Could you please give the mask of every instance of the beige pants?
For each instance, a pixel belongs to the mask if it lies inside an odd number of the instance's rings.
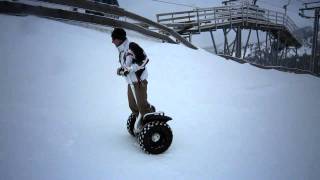
[[[148,103],[147,98],[147,87],[148,81],[146,80],[144,80],[139,83],[134,83],[135,92],[136,94],[137,102],[136,102],[131,89],[130,85],[128,85],[128,98],[129,106],[133,114],[134,113],[137,117],[140,111],[142,117],[147,113],[148,113],[152,112],[151,105]]]

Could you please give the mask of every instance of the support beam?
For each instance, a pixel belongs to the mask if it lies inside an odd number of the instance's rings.
[[[270,59],[271,57],[270,61],[271,65],[274,65],[274,61],[275,55],[274,56],[275,43],[275,39],[269,32],[269,36],[270,48]]]
[[[214,50],[215,50],[215,54],[218,54],[216,45],[215,40],[211,29],[210,33],[213,44]]]
[[[286,59],[287,55],[287,48],[289,47],[286,46],[287,42],[287,40],[285,40],[284,47],[281,51],[281,55],[279,61],[279,65],[281,66],[282,65],[282,61]]]
[[[286,45],[285,50],[285,57],[284,57],[286,60],[288,52],[288,47]]]
[[[243,60],[245,58],[248,45],[249,40],[251,35],[251,30],[250,28],[249,32],[246,43],[243,56]]]
[[[269,33],[270,32],[266,31],[266,36],[265,43],[266,45],[265,46],[264,63],[263,64],[267,63],[265,62],[269,60],[270,56],[268,48],[268,41]]]
[[[260,40],[258,30],[256,30],[257,39],[258,41],[259,55],[259,62],[261,62],[261,53]]]
[[[241,51],[242,47],[240,46],[242,46],[241,37],[242,39],[241,34],[241,28],[237,28],[236,37],[236,57],[241,58]]]
[[[233,56],[235,49],[237,38],[237,30],[235,28],[231,28],[233,29],[230,29],[230,31],[233,30],[235,32],[236,36],[232,43],[229,45],[232,46],[232,50],[230,54],[230,56]]]
[[[236,39],[234,39],[234,41],[229,45],[232,46],[232,50],[230,54],[230,56],[233,56],[235,48],[236,43]]]
[[[318,62],[319,61],[317,55],[318,57],[319,52],[317,52],[319,48],[318,45],[318,40],[319,24],[320,8],[316,8],[315,11],[314,28],[313,42],[312,51],[312,59],[311,63],[312,63],[311,71],[315,73],[319,73],[318,72],[319,67]]]
[[[279,65],[279,55],[280,41],[280,31],[278,31],[277,34],[277,39],[276,52],[275,50],[276,54],[276,65]]]
[[[225,55],[229,55],[230,54],[230,50],[228,41],[228,37],[227,36],[230,31],[229,29],[228,32],[225,28],[223,29],[224,35],[224,41],[225,39],[224,44],[224,53]]]

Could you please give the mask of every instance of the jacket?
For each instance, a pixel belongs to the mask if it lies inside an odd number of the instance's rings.
[[[136,43],[130,42],[127,38],[121,45],[117,47],[119,52],[119,62],[121,66],[122,67],[130,71],[129,72],[129,73],[125,78],[128,84],[130,84],[141,81],[146,80],[147,80],[148,76],[148,72],[146,66],[146,65],[149,61],[149,60],[143,50]]]

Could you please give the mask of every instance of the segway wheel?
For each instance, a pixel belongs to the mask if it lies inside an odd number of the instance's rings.
[[[133,135],[131,136],[135,137],[134,130],[134,126],[136,119],[136,115],[132,113],[128,118],[127,123],[127,129],[130,135]]]
[[[140,145],[140,146],[146,153],[151,154],[158,154],[162,153],[168,149],[172,142],[173,137],[171,129],[168,124],[164,122],[155,121],[146,124],[141,131],[138,136],[138,141]]]

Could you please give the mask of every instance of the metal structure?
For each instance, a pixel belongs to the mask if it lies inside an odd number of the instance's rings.
[[[315,73],[319,73],[319,69],[320,63],[319,65],[320,53],[320,42],[319,44],[320,38],[319,29],[320,9],[320,1],[316,1],[316,2],[303,3],[305,7],[300,9],[300,16],[304,17],[305,18],[314,18],[314,24],[312,46],[312,54],[310,66],[310,70]],[[314,11],[314,16],[306,14],[308,13],[312,13],[312,11]]]
[[[108,4],[112,5],[119,6],[119,4],[117,0],[94,0],[95,2],[99,2]]]
[[[215,53],[220,55],[241,58],[245,58],[247,54],[250,38],[255,30],[256,34],[257,44],[258,48],[256,52],[260,64],[265,63],[269,63],[269,65],[275,65],[279,64],[282,58],[286,57],[291,50],[297,54],[297,50],[302,44],[297,36],[293,32],[298,29],[295,24],[286,14],[258,7],[253,4],[257,1],[245,1],[229,0],[223,2],[224,5],[219,7],[203,8],[197,8],[193,10],[187,11],[174,12],[157,14],[157,21],[162,24],[170,27],[191,41],[192,35],[199,34],[203,32],[210,32]],[[222,53],[218,49],[213,34],[213,33],[219,30],[222,30],[224,37],[224,44]],[[244,47],[242,43],[243,30],[246,30],[248,36]],[[230,41],[229,37],[232,32],[235,37]],[[264,33],[264,38],[262,41],[261,32]]]
[[[84,23],[113,27],[121,27],[135,31],[145,35],[160,39],[165,42],[174,43],[178,41],[191,48],[196,49],[198,48],[189,42],[176,32],[169,28],[139,15],[125,10],[117,6],[93,1],[81,0],[73,1],[75,0],[25,0],[21,1],[17,0],[11,1],[0,1],[0,13],[4,13],[14,15],[34,15],[54,19]],[[159,33],[149,28],[152,27],[164,33],[165,34]]]

